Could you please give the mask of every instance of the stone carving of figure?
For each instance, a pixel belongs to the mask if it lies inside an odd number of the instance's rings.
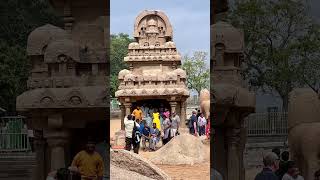
[[[81,100],[80,97],[76,96],[72,96],[69,101],[70,103],[70,104],[74,105],[78,105],[81,104]]]
[[[45,97],[41,99],[40,102],[42,105],[49,105],[53,103],[53,99],[50,97]]]
[[[158,34],[159,32],[159,31],[157,27],[157,23],[154,19],[154,17],[151,17],[147,22],[147,29],[146,33],[151,34]]]
[[[64,55],[59,55],[58,58],[58,62],[63,63],[67,62],[67,56],[63,54]]]

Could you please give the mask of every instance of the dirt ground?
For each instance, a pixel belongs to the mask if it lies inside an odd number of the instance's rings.
[[[209,180],[210,178],[210,174],[209,169],[210,165],[208,161],[207,163],[190,166],[186,165],[175,166],[161,165],[156,165],[164,171],[174,180],[186,180],[184,179],[191,180],[200,180],[198,179],[205,180]]]
[[[209,180],[210,178],[210,166],[209,157],[207,161],[201,164],[189,165],[157,165],[157,166],[170,176],[173,180],[199,180],[197,179],[205,180]],[[120,128],[121,123],[119,119],[112,119],[110,122],[110,137],[113,137],[114,135]],[[140,151],[140,155],[148,159],[150,155],[151,152],[146,152]],[[206,145],[207,148],[210,148],[210,145]]]

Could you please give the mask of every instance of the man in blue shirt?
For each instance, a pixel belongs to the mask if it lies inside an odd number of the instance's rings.
[[[142,120],[139,125],[140,125],[139,130],[141,135],[143,132],[143,130],[146,124],[145,120]]]
[[[150,147],[150,129],[147,124],[144,124],[144,127],[141,133],[142,137],[141,140],[142,138],[142,147],[145,152],[146,150],[146,143],[148,140],[149,144]]]
[[[159,142],[160,138],[160,132],[158,128],[157,130],[156,123],[153,123],[153,128],[150,129],[150,140],[149,145],[151,150],[155,151],[156,149],[156,144]]]
[[[189,126],[190,134],[196,135],[197,133],[197,118],[196,116],[197,112],[195,111],[193,111],[189,121]]]
[[[279,180],[278,176],[275,173],[275,171],[277,171],[279,167],[279,162],[280,160],[276,153],[270,152],[263,157],[263,162],[264,166],[263,170],[259,173],[257,175],[255,178],[255,180]]]

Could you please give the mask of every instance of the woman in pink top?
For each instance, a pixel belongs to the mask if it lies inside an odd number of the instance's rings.
[[[171,117],[170,116],[170,113],[168,109],[166,109],[164,113],[163,111],[164,116],[167,118]]]

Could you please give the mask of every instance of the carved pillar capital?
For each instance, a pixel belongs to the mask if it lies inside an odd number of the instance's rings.
[[[126,102],[127,103],[123,103],[123,104],[125,108],[125,116],[131,114],[131,109],[132,103]]]
[[[51,131],[47,132],[46,136],[47,142],[50,148],[51,147],[56,147],[60,146],[61,147],[65,146],[68,141],[69,134],[65,131],[61,131],[55,130],[57,131]]]
[[[229,128],[226,133],[227,139],[228,144],[232,145],[236,145],[236,146],[240,145],[241,135],[241,129],[239,128]]]
[[[176,110],[177,102],[176,101],[173,101],[169,102],[171,108],[171,112],[175,112]]]
[[[48,127],[51,128],[61,128],[63,125],[63,118],[61,114],[50,114],[52,115],[48,115]]]
[[[132,104],[130,102],[126,102],[125,104],[124,102],[122,106],[126,107],[124,108],[131,107]]]
[[[176,101],[172,101],[168,103],[172,106],[177,106],[177,102]]]

